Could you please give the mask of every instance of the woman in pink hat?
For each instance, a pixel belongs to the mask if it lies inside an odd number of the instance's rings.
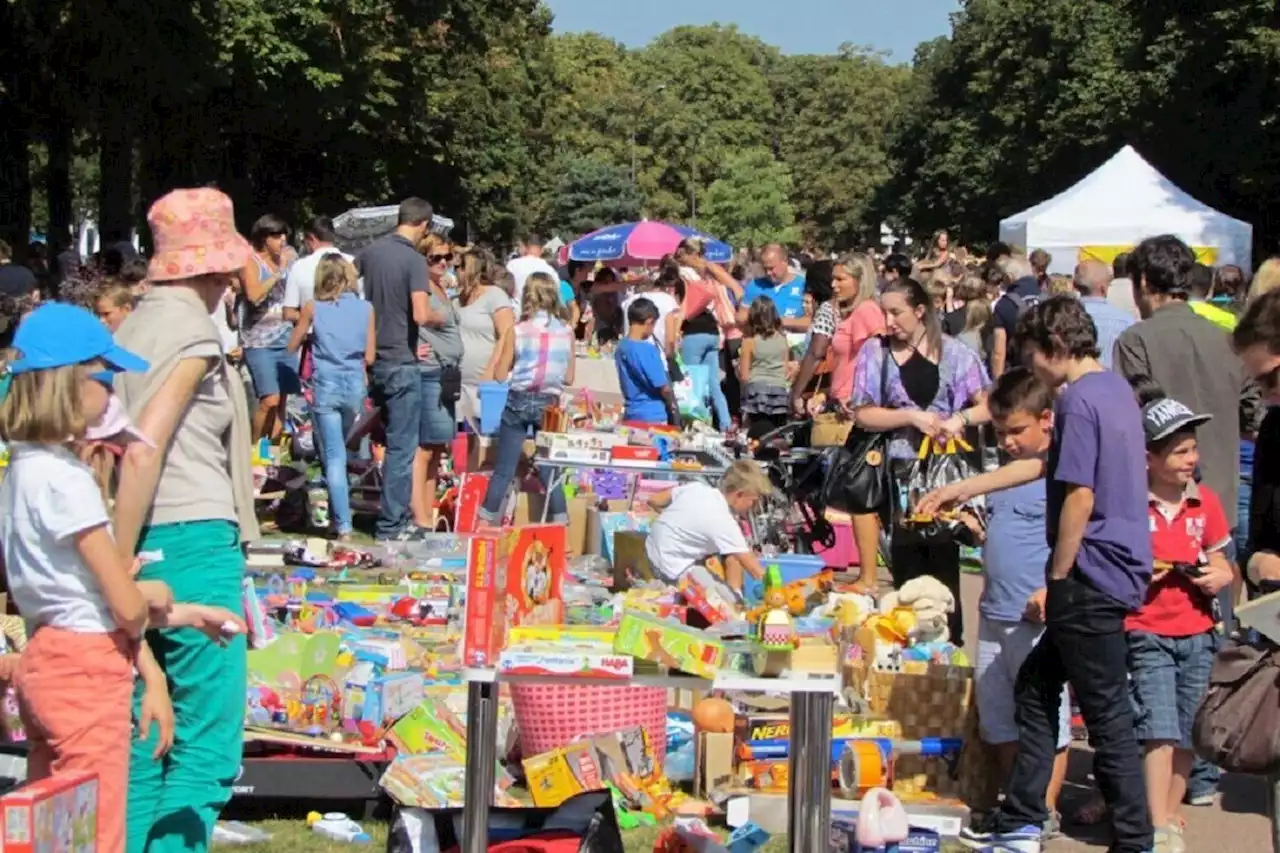
[[[239,377],[226,363],[219,333],[210,316],[234,278],[251,259],[252,248],[236,231],[231,200],[214,189],[175,190],[154,203],[148,215],[156,250],[148,271],[152,286],[116,332],[117,340],[149,361],[149,370],[117,380],[114,388],[138,429],[152,441],[131,443],[122,455],[116,499],[116,539],[124,554],[148,553],[139,577],[166,581],[180,600],[239,610],[244,566],[242,542],[258,538],[252,490],[248,407]],[[193,630],[148,631],[147,638],[172,697],[172,714],[167,716],[143,704],[142,690],[135,691],[135,714],[143,721],[157,720],[133,744],[130,767],[128,850],[132,853],[204,850],[239,769],[242,751],[245,678],[245,640],[238,636],[224,647]]]

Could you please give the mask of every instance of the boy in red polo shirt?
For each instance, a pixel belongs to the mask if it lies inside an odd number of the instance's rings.
[[[1150,525],[1155,570],[1142,607],[1125,619],[1130,681],[1138,740],[1144,745],[1144,767],[1155,840],[1154,851],[1184,852],[1179,811],[1194,758],[1190,737],[1194,715],[1206,691],[1215,649],[1213,597],[1232,582],[1232,571],[1223,551],[1232,536],[1218,495],[1194,480],[1199,457],[1195,428],[1211,419],[1210,415],[1195,414],[1180,402],[1161,396],[1143,406],[1143,423],[1147,446]]]

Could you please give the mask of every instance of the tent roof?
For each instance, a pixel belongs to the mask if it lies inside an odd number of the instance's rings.
[[[1134,232],[1132,239],[1163,232],[1193,237],[1227,239],[1229,234],[1238,235],[1243,228],[1251,233],[1252,227],[1197,200],[1156,170],[1132,146],[1125,146],[1104,164],[1067,190],[1001,222],[1001,231],[1030,227],[1052,231],[1061,242],[1097,242],[1103,232]]]

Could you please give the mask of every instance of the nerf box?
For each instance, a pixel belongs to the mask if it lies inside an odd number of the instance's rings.
[[[744,746],[749,750],[753,747],[770,746],[790,741],[790,715],[779,713],[750,713],[738,715],[735,720],[734,738],[736,747]],[[901,739],[902,729],[899,721],[851,714],[838,714],[833,717],[832,728],[832,739],[865,738],[886,738]]]
[[[98,824],[98,778],[95,772],[75,771],[55,775],[26,785],[0,798],[0,819],[3,823],[3,850],[7,853],[95,853]]]
[[[702,631],[667,621],[652,615],[628,610],[624,612],[619,624],[613,648],[616,653],[630,655],[659,664],[673,670],[678,670],[709,679],[716,676],[724,664],[725,650],[723,643]]]

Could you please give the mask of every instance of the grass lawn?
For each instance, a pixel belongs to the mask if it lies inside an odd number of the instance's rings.
[[[271,841],[261,844],[241,846],[223,849],[241,851],[245,853],[351,853],[352,845],[324,838],[311,831],[303,820],[266,820],[254,824],[272,834]],[[651,853],[660,828],[641,828],[624,834],[627,853]],[[372,838],[371,850],[381,850],[385,847],[388,824],[375,821],[367,821],[361,825]],[[762,853],[783,853],[786,849],[785,838],[774,838],[762,849]]]

